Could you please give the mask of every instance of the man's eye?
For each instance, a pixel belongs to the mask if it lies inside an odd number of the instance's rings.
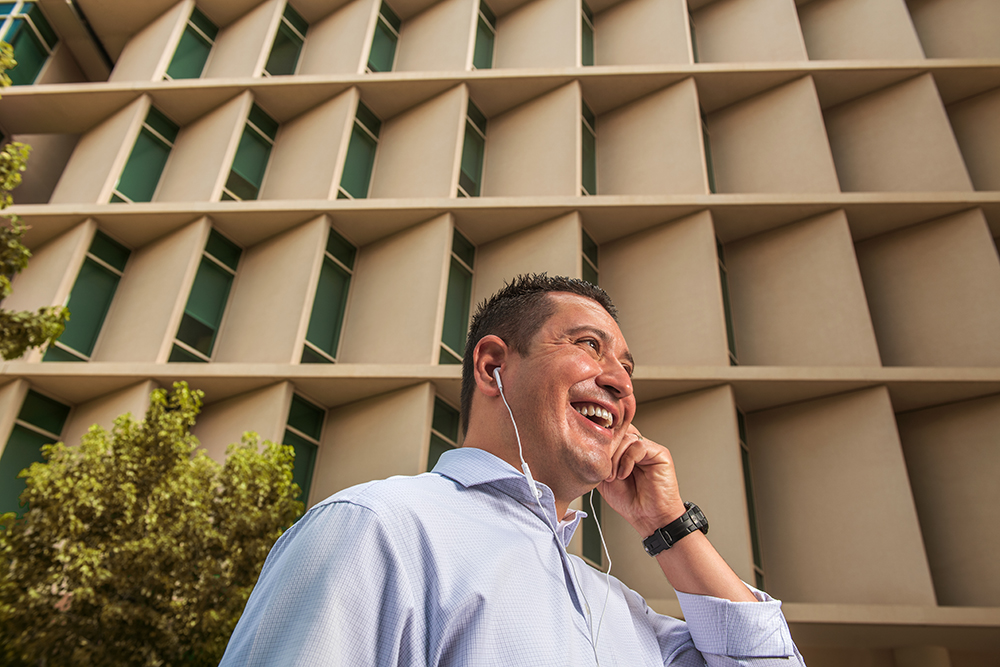
[[[589,346],[595,350],[599,350],[599,345],[596,340],[591,338],[590,338],[580,340],[585,345]]]

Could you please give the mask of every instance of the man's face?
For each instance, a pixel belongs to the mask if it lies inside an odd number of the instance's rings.
[[[514,354],[504,376],[505,388],[520,429],[525,456],[535,477],[552,487],[558,499],[573,499],[611,474],[612,456],[625,434],[635,412],[635,400],[631,385],[632,359],[618,325],[596,301],[569,293],[552,293],[547,296],[555,303],[556,310],[532,339],[528,353],[523,356]]]

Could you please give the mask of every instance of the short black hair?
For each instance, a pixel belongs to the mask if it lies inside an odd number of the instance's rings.
[[[487,335],[496,335],[518,354],[525,355],[534,336],[555,311],[555,304],[546,296],[553,292],[566,292],[594,300],[617,322],[617,310],[609,296],[603,289],[584,280],[560,276],[551,277],[544,273],[516,276],[491,297],[481,303],[472,319],[464,353],[460,409],[463,435],[467,431],[475,385],[473,374],[473,352],[479,341]]]

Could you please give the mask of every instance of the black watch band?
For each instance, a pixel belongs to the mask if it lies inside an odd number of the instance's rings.
[[[655,556],[659,553],[670,548],[685,536],[698,530],[707,535],[709,525],[705,516],[698,506],[690,502],[685,502],[684,505],[687,511],[682,515],[667,525],[657,530],[650,536],[643,540],[643,545],[647,553],[651,556]]]

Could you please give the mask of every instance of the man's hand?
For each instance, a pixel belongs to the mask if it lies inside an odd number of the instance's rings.
[[[642,437],[634,426],[630,426],[628,432],[612,456],[612,474],[597,487],[601,495],[615,511],[621,515],[645,538],[683,514],[685,510],[680,495],[674,466],[670,453],[665,447]]]

